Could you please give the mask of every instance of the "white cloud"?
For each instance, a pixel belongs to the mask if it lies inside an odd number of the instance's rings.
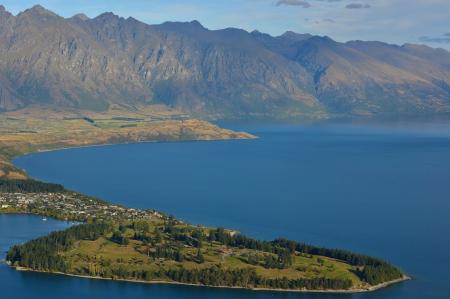
[[[368,4],[356,3],[350,3],[345,6],[345,8],[350,9],[366,9],[372,7]]]
[[[276,4],[276,6],[280,6],[284,5],[291,6],[300,6],[304,8],[308,8],[311,7],[311,4],[305,1],[299,0],[278,0]]]

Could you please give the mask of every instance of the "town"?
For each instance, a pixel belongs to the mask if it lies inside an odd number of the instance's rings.
[[[0,193],[0,213],[24,213],[37,214],[46,217],[52,217],[60,220],[86,222],[98,220],[164,220],[168,217],[159,212],[152,210],[145,210],[130,208],[109,204],[103,201],[72,192],[61,192],[59,193]]]

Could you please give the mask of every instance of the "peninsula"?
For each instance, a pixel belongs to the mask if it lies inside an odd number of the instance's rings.
[[[203,286],[243,288],[258,290],[283,290],[287,291],[348,293],[371,291],[408,279],[398,268],[382,260],[344,250],[323,248],[284,239],[261,241],[247,237],[236,231],[220,228],[212,228],[189,224],[157,211],[133,209],[112,204],[65,189],[62,185],[44,183],[28,179],[24,180],[0,180],[0,213],[29,213],[64,220],[83,222],[63,231],[58,232],[12,247],[7,253],[7,263],[19,270],[45,272],[93,278],[153,283],[174,283]]]

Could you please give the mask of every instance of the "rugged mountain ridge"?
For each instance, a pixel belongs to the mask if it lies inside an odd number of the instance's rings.
[[[289,32],[276,38],[256,31],[251,33],[238,29],[208,30],[196,21],[185,23],[169,22],[159,25],[148,25],[131,18],[125,19],[108,12],[91,19],[82,14],[69,18],[63,18],[38,5],[14,16],[0,6],[0,110],[13,110],[31,105],[94,110],[104,110],[113,105],[131,107],[148,104],[165,104],[205,118],[271,117],[276,118],[305,116],[314,117],[330,114],[438,113],[450,111],[450,52],[417,45],[394,46],[379,42],[355,42],[339,43],[329,38]]]

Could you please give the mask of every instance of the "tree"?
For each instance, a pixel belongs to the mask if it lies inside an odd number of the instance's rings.
[[[128,245],[129,243],[129,239],[124,236],[120,231],[115,231],[112,236],[110,240],[121,245]]]
[[[144,240],[143,243],[145,245],[146,249],[147,256],[150,257],[150,247],[151,249],[150,244],[148,241],[149,240]]]
[[[205,262],[204,256],[203,255],[201,249],[198,249],[196,258],[197,262],[201,264]]]
[[[119,230],[121,233],[125,233],[126,231],[126,226],[122,224],[119,225]]]
[[[162,235],[161,232],[159,228],[156,228],[155,232],[156,234],[155,239],[155,243],[161,243],[162,239]]]
[[[284,250],[278,254],[278,261],[281,269],[282,268],[288,268],[291,266],[292,266],[293,261],[292,259],[292,255],[291,255],[289,250]]]
[[[150,226],[148,222],[144,221],[135,221],[137,222],[133,222],[133,229],[136,231],[142,233],[140,234],[145,234],[149,232]]]
[[[180,250],[179,249],[176,253],[175,260],[178,262],[183,262],[184,260],[184,255],[182,254]]]
[[[251,254],[249,255],[247,260],[249,264],[254,265],[258,265],[259,263],[259,256],[256,254]]]

